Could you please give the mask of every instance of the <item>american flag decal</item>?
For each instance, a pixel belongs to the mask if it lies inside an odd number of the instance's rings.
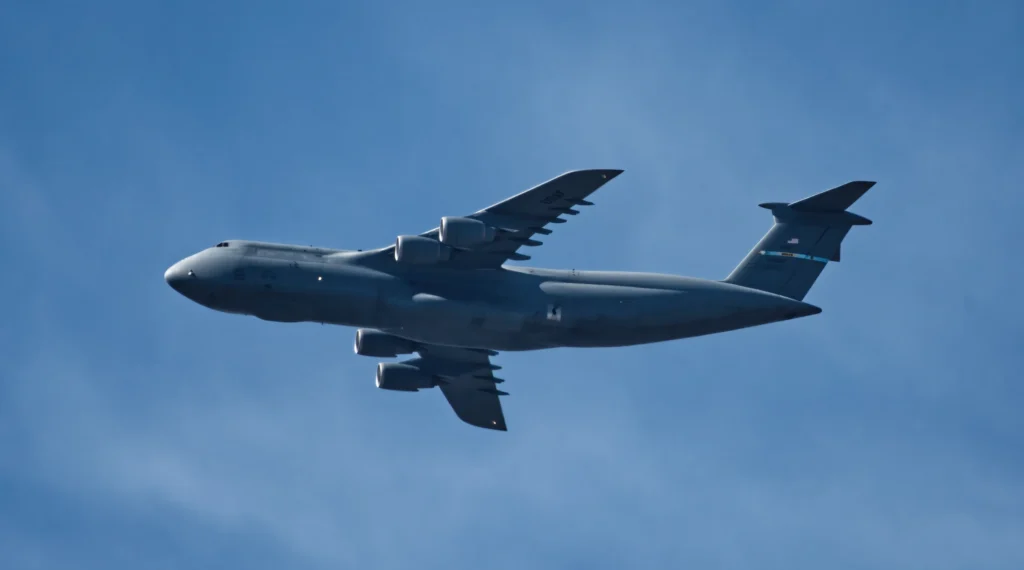
[[[790,244],[797,244],[799,243],[799,239],[795,237],[790,239],[785,243]]]

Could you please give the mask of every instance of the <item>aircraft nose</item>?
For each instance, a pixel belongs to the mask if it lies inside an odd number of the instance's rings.
[[[185,285],[191,278],[190,271],[184,267],[182,262],[178,262],[167,269],[164,275],[165,281],[177,292],[184,294]]]

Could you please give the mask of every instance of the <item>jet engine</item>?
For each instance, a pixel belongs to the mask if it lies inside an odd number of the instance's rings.
[[[442,217],[439,232],[440,242],[455,248],[468,248],[493,241],[497,232],[494,228],[474,219],[459,217]]]
[[[421,236],[410,236],[406,235],[397,237],[394,255],[396,262],[410,264],[432,264],[448,260],[452,252],[450,248],[436,240]]]
[[[415,366],[403,363],[379,363],[376,372],[376,386],[381,389],[400,391],[414,392],[423,389],[434,387],[437,383],[432,375],[425,373]]]
[[[381,331],[362,329],[357,329],[356,334],[354,348],[355,353],[360,355],[378,357],[394,357],[400,354],[411,354],[416,348],[413,342]]]

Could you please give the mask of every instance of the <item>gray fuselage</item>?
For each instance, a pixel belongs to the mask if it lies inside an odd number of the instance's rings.
[[[228,241],[185,258],[168,269],[164,278],[177,291],[207,308],[280,322],[315,322],[381,330],[416,341],[432,344],[498,350],[531,350],[558,347],[600,347],[636,345],[722,332],[819,313],[815,306],[775,294],[716,281],[660,274],[539,269],[520,267],[480,270],[444,269],[426,265],[403,265],[378,250],[358,252],[246,241]]]

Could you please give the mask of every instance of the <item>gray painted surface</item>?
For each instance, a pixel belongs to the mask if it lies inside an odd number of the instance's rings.
[[[772,210],[776,224],[724,282],[663,274],[561,270],[502,266],[506,260],[527,258],[517,249],[539,245],[534,236],[552,233],[545,227],[589,204],[585,198],[622,171],[587,170],[570,172],[465,218],[445,220],[445,236],[437,229],[405,239],[400,245],[360,252],[239,240],[223,242],[179,261],[166,271],[165,280],[179,293],[208,308],[279,322],[313,322],[358,327],[356,352],[376,357],[419,352],[419,358],[378,366],[377,386],[406,392],[439,386],[458,416],[469,424],[500,430],[507,429],[498,398],[501,394],[489,358],[501,350],[519,351],[561,347],[614,347],[659,342],[728,331],[816,314],[822,309],[801,301],[827,262],[839,260],[839,244],[852,226],[871,222],[844,211],[874,183],[853,182],[791,204],[762,204]],[[459,240],[459,248],[444,245]]]

